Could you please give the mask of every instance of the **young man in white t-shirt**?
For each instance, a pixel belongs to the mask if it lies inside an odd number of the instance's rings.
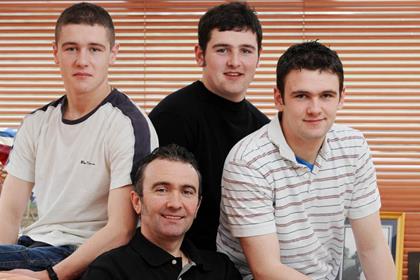
[[[157,146],[157,138],[153,127],[147,117],[127,96],[111,86],[108,80],[108,68],[115,61],[119,46],[115,42],[115,32],[111,17],[102,7],[87,3],[78,3],[64,10],[57,21],[53,48],[55,60],[60,69],[66,91],[65,95],[26,116],[17,134],[7,167],[7,175],[0,198],[0,245],[0,254],[0,269],[41,279],[76,279],[99,254],[127,243],[135,232],[137,217],[130,204],[130,193],[139,161]],[[22,216],[32,192],[37,202],[39,219],[19,233]]]

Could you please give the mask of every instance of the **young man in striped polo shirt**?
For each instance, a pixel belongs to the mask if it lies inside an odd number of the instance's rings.
[[[307,42],[292,46],[280,58],[277,67],[277,87],[274,91],[275,104],[280,113],[270,123],[240,141],[230,152],[225,163],[222,184],[221,218],[217,241],[218,248],[230,256],[246,279],[338,279],[343,252],[345,218],[350,220],[366,279],[395,279],[396,274],[392,258],[381,229],[379,216],[380,200],[374,167],[366,141],[361,132],[343,125],[334,124],[337,111],[343,104],[344,96],[342,64],[336,52],[317,42]]]

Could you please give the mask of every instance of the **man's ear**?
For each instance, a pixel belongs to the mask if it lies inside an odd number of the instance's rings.
[[[109,64],[112,65],[116,60],[117,55],[119,51],[119,46],[121,46],[117,43],[116,42],[112,48],[111,48]]]
[[[198,211],[201,205],[202,197],[203,196],[200,196],[198,202],[194,217],[195,219],[197,217]]]
[[[261,58],[261,55],[263,51],[263,48],[261,47],[258,54],[257,67],[259,67]]]
[[[281,94],[280,90],[276,87],[274,89],[274,100],[275,106],[280,112],[283,111],[284,105],[284,101]]]
[[[204,52],[198,44],[194,47],[195,58],[198,66],[203,67],[205,66]]]
[[[52,44],[53,46],[53,50],[54,60],[57,65],[59,65],[59,62],[57,54],[58,54],[58,47],[57,42],[54,41]]]
[[[340,97],[338,105],[338,109],[342,109],[344,105],[345,93],[345,87],[343,87],[343,89],[340,95]]]
[[[134,209],[136,213],[140,216],[141,210],[141,200],[139,196],[136,191],[131,191],[130,195],[131,197],[131,202]]]

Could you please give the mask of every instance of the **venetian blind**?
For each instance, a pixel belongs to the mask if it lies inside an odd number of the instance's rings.
[[[410,212],[406,233],[406,250],[420,250],[420,128],[420,1],[414,0],[397,1],[385,0],[358,1],[338,0],[305,0],[273,1],[248,1],[257,11],[263,26],[264,35],[261,62],[255,79],[248,92],[248,99],[271,117],[275,114],[272,98],[272,89],[275,84],[275,65],[278,58],[290,44],[315,39],[330,46],[338,52],[345,66],[345,83],[347,90],[345,106],[338,115],[338,122],[347,124],[364,132],[370,145],[376,166],[384,210]],[[193,47],[197,40],[196,36],[198,19],[206,10],[223,1],[153,0],[111,1],[89,1],[104,6],[113,16],[117,32],[117,40],[121,45],[117,62],[110,70],[110,83],[124,91],[148,112],[167,94],[199,78],[202,70],[194,64]],[[53,31],[56,18],[63,9],[76,1],[0,1],[0,127],[18,127],[23,115],[65,93],[58,70],[53,61],[52,51]]]

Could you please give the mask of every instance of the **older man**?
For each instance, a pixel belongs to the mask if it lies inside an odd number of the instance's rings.
[[[191,226],[199,208],[201,200],[200,174],[195,160],[192,154],[182,147],[173,144],[168,146],[158,148],[143,160],[138,171],[135,191],[131,191],[131,200],[134,208],[141,220],[141,226],[131,241],[127,245],[110,251],[97,258],[89,267],[82,280],[93,279],[127,279],[163,279],[198,279],[202,280],[211,279],[227,279],[231,280],[242,279],[238,271],[226,255],[216,252],[199,250],[189,241],[184,239],[185,234]]]

